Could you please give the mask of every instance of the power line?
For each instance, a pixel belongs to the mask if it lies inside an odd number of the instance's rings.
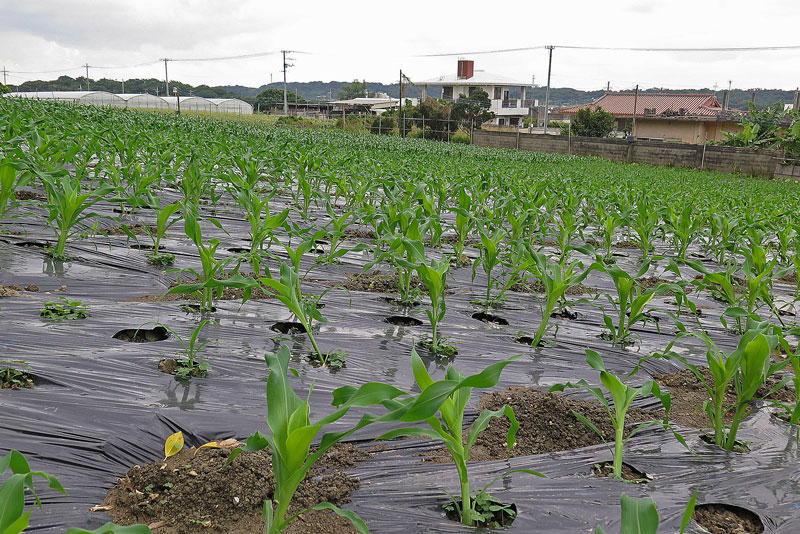
[[[752,52],[769,51],[792,50],[800,50],[800,45],[778,46],[748,47],[612,47],[590,46],[553,45],[558,48],[581,50],[614,51],[653,52]],[[445,57],[520,52],[547,49],[548,47],[544,45],[535,46],[464,52],[428,54],[416,55],[410,57]]]

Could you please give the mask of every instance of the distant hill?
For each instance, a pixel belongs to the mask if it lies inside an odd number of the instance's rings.
[[[170,81],[170,91],[179,86],[182,95],[187,96],[193,95],[211,98],[238,98],[253,103],[257,95],[262,91],[269,88],[283,89],[283,82],[276,82],[256,87],[232,85],[210,87],[206,85],[194,86],[177,81]],[[747,109],[747,104],[754,96],[757,107],[762,108],[772,105],[778,102],[789,103],[793,102],[793,91],[787,91],[771,89],[753,89],[747,90],[735,89],[731,91],[730,107],[736,109]],[[315,101],[335,99],[343,86],[352,82],[347,81],[288,82],[289,102],[294,92],[306,100]],[[68,76],[62,76],[55,80],[47,81],[40,80],[25,82],[17,86],[11,86],[12,90],[31,91],[86,90],[86,81],[84,77],[72,78]],[[555,107],[589,103],[603,95],[604,90],[586,91],[569,88],[550,88],[550,104]],[[125,80],[125,93],[139,93],[164,94],[164,81],[151,78]],[[122,85],[120,81],[107,79],[91,80],[89,84],[92,90],[100,90],[118,93],[122,92]],[[399,84],[386,84],[375,82],[368,82],[369,92],[383,92],[395,98],[399,96]],[[527,90],[526,98],[537,99],[544,105],[546,91],[543,86]],[[422,86],[408,84],[405,88],[406,97],[421,97]],[[428,86],[428,95],[437,96],[441,94],[441,86]],[[680,90],[685,93],[713,93],[712,89]],[[649,88],[641,92],[672,92],[659,88]],[[512,88],[510,98],[519,98],[519,88]],[[716,91],[717,98],[722,101],[723,91]]]

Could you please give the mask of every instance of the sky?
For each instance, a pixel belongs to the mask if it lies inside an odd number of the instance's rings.
[[[548,61],[546,45],[554,45],[551,86],[595,90],[610,86],[612,90],[657,87],[673,89],[725,87],[795,89],[800,83],[800,49],[753,52],[644,52],[558,48],[566,46],[646,48],[800,47],[800,3],[796,0],[765,0],[757,4],[740,0],[670,1],[630,0],[490,3],[462,0],[455,2],[348,2],[340,4],[310,0],[298,3],[245,0],[229,3],[192,0],[32,0],[0,0],[0,68],[6,68],[9,86],[31,79],[54,79],[60,75],[83,76],[88,62],[90,79],[164,78],[164,64],[157,59],[170,57],[169,78],[192,84],[257,86],[282,79],[280,50],[292,50],[288,81],[362,80],[395,83],[401,68],[413,82],[455,72],[458,56],[475,60],[475,67],[529,84],[546,85]],[[249,59],[202,61],[176,60],[226,57],[275,52]],[[529,47],[524,51],[481,54],[476,52]]]

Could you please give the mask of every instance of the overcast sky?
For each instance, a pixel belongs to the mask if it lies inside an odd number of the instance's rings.
[[[76,78],[85,72],[77,67],[88,62],[90,78],[164,78],[164,63],[144,64],[162,58],[204,58],[296,49],[288,75],[290,81],[365,79],[389,83],[397,80],[401,67],[413,81],[455,72],[457,57],[418,57],[427,54],[462,54],[476,62],[476,68],[530,83],[534,75],[537,86],[546,84],[547,54],[544,45],[624,47],[747,47],[800,45],[800,0],[767,0],[757,3],[736,0],[684,1],[611,0],[606,2],[569,0],[552,2],[392,2],[281,2],[246,0],[230,3],[183,0],[31,0],[0,0],[0,67],[6,66],[9,86],[29,79],[52,79],[64,73]],[[555,49],[553,60],[552,86],[599,90],[610,81],[612,90],[640,86],[674,88],[726,87],[731,79],[735,88],[770,88],[793,89],[800,84],[800,50],[753,52],[637,52]],[[282,79],[280,54],[250,59],[169,63],[169,77],[193,84],[257,86]],[[469,52],[536,46],[530,51],[477,55]]]

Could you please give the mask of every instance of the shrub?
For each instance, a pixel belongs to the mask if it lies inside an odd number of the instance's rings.
[[[594,110],[587,108],[580,109],[571,123],[571,129],[572,135],[578,136],[595,137],[608,137],[614,128],[614,118],[612,114],[603,110],[599,105]]]

